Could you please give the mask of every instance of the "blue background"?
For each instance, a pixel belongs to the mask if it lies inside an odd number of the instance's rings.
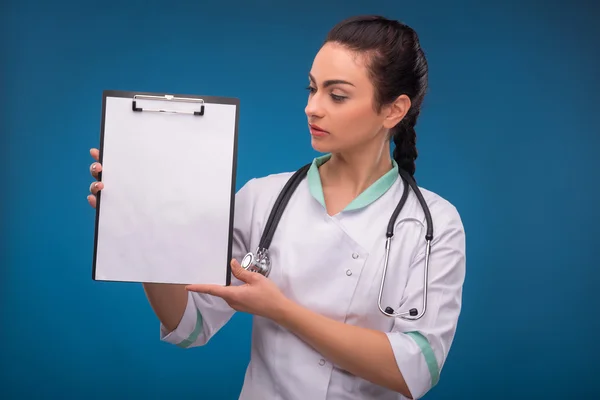
[[[353,14],[376,13],[405,21],[418,31],[430,63],[430,90],[417,128],[420,156],[416,167],[419,183],[452,201],[462,214],[468,236],[468,259],[463,312],[455,342],[438,386],[430,392],[430,399],[479,398],[587,398],[599,392],[594,382],[600,350],[598,338],[600,203],[600,131],[597,124],[600,84],[598,7],[591,1],[509,1],[492,3],[459,1],[400,2],[328,1],[277,2],[273,1],[173,1],[8,1],[3,1],[0,9],[1,77],[0,107],[2,163],[0,175],[2,199],[0,293],[0,398],[21,398],[31,395],[68,398],[237,398],[249,356],[251,317],[239,314],[205,347],[186,351],[158,341],[158,324],[140,285],[93,283],[91,273],[95,213],[85,200],[91,180],[89,148],[99,146],[102,89],[116,89],[240,97],[241,101],[238,188],[251,177],[293,169],[315,156],[310,144],[303,111],[306,100],[307,73],[327,31],[340,20]]]

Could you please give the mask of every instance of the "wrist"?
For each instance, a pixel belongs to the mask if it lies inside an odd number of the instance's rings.
[[[286,322],[289,318],[289,317],[294,311],[295,303],[286,297],[281,295],[281,298],[273,304],[274,309],[273,310],[271,319],[275,322],[280,325],[285,326]]]

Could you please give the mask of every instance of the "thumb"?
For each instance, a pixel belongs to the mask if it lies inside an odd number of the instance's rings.
[[[251,282],[257,277],[253,276],[257,274],[250,271],[244,269],[236,259],[233,259],[230,264],[231,264],[231,269],[234,276],[238,279],[246,283],[250,283]]]

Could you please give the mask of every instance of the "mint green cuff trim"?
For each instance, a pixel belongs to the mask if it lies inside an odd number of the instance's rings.
[[[423,335],[418,332],[406,332],[407,335],[413,338],[413,339],[417,344],[420,348],[428,366],[431,378],[431,387],[435,386],[439,382],[440,373],[437,361],[434,353],[427,339]]]
[[[199,310],[197,310],[197,318],[195,327],[193,331],[188,337],[188,338],[177,344],[177,346],[183,348],[187,348],[196,341],[202,329],[202,325],[203,319],[201,314]]]

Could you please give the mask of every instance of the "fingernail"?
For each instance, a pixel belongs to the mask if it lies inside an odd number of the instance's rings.
[[[92,165],[92,171],[95,171],[96,169],[96,164]]]
[[[97,188],[98,188],[98,183],[94,183],[94,187]]]

